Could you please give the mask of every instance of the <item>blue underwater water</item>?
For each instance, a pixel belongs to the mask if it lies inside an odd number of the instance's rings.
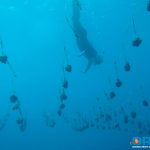
[[[141,137],[150,136],[150,65],[150,0],[44,0],[0,0],[0,150],[126,150],[130,148],[130,142],[133,137]]]

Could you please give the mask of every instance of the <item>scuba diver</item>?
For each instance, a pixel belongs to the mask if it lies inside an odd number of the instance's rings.
[[[18,111],[18,115],[19,115],[16,121],[17,125],[18,125],[21,132],[24,132],[26,130],[27,122],[26,118],[23,117],[23,115],[21,107],[20,102],[18,98],[19,97],[14,94],[10,96],[10,101],[13,105],[12,110],[14,111]]]
[[[118,88],[122,87],[123,83],[119,77],[119,74],[117,66],[117,62],[115,60],[114,64],[115,66],[115,70],[117,78],[115,84],[117,88]]]
[[[16,77],[16,74],[14,70],[13,69],[12,65],[10,64],[8,60],[8,56],[4,54],[4,48],[2,39],[0,37],[0,63],[7,65],[5,64],[7,64],[9,68],[13,75],[13,77],[17,78]]]
[[[95,49],[90,42],[87,37],[87,32],[85,28],[84,28],[80,22],[80,11],[82,10],[81,8],[81,4],[80,6],[79,0],[72,0],[73,13],[72,18],[72,22],[73,24],[72,29],[74,33],[76,38],[76,42],[79,49],[81,53],[80,56],[84,56],[88,61],[88,63],[86,69],[84,71],[85,73],[90,69],[92,65],[98,65],[102,63],[103,62],[102,58]]]
[[[136,32],[135,22],[133,16],[132,17],[133,28],[134,32],[135,38],[132,42],[132,46],[135,47],[139,47],[142,43],[142,39],[141,38],[137,36],[137,30]]]
[[[124,66],[124,70],[127,72],[129,72],[131,70],[131,66],[129,62],[127,60]]]
[[[18,125],[21,132],[24,132],[26,129],[27,124],[26,119],[22,117],[18,117],[18,119],[16,121],[17,125]]]

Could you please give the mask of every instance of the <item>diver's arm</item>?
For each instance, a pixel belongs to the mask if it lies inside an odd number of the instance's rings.
[[[85,74],[91,67],[93,63],[93,61],[91,60],[89,60],[86,68],[84,71]]]

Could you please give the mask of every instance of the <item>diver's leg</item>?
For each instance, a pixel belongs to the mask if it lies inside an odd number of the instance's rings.
[[[77,0],[72,0],[72,10],[73,10],[72,14],[72,18],[73,24],[79,22],[80,22],[80,9],[77,4]]]

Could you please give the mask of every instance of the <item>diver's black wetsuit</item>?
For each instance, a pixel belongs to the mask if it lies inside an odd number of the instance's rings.
[[[87,37],[87,32],[80,22],[80,15],[81,7],[79,5],[79,1],[77,0],[72,0],[73,15],[72,16],[73,30],[76,37],[76,42],[78,47],[81,52],[85,57],[88,61],[88,64],[85,70],[86,73],[90,68],[93,65],[91,64],[95,64],[96,65],[101,63],[102,61],[101,57],[99,56],[97,52],[94,48],[89,41]]]

